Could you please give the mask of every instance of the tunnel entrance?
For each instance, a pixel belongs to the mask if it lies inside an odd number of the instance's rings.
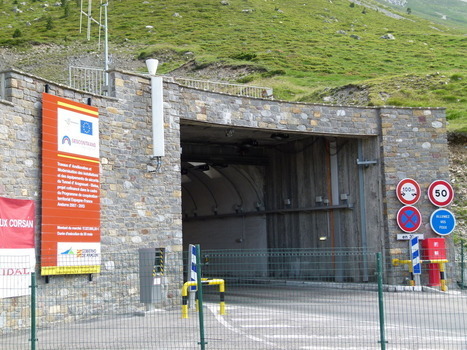
[[[369,244],[361,234],[359,196],[359,170],[357,162],[359,139],[350,137],[326,136],[275,130],[232,127],[181,120],[181,135],[182,153],[181,158],[182,188],[183,238],[185,249],[189,243],[198,243],[205,249],[325,248],[348,247],[361,247]]]

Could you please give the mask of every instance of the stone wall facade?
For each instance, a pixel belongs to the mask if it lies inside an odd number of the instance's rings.
[[[103,97],[76,90],[14,70],[0,73],[5,85],[1,91],[0,104],[0,196],[21,199],[32,199],[36,201],[37,214],[36,227],[37,246],[40,247],[41,161],[41,94],[47,90],[51,94],[99,107],[101,168],[101,236],[104,270],[130,255],[117,255],[121,253],[131,254],[141,247],[165,247],[168,253],[181,253],[183,239],[181,207],[182,195],[180,175],[180,120],[188,120],[212,124],[306,133],[323,136],[334,136],[358,138],[362,140],[364,158],[377,160],[376,171],[367,174],[367,181],[373,181],[374,193],[368,194],[367,207],[378,212],[379,222],[372,230],[381,234],[382,248],[394,255],[407,250],[407,241],[396,241],[397,233],[401,233],[395,221],[397,210],[402,206],[395,196],[395,188],[399,180],[408,177],[418,180],[424,192],[434,179],[448,179],[448,155],[445,113],[444,109],[426,108],[380,108],[333,106],[254,99],[207,92],[181,86],[169,80],[164,81],[165,155],[160,173],[149,173],[147,167],[152,150],[150,81],[147,76],[118,71],[110,72],[111,97]],[[428,218],[434,208],[428,201],[425,194],[417,206],[422,212],[427,237],[435,236],[428,225]],[[44,316],[67,312],[60,309],[58,299],[44,309]],[[182,277],[180,272],[171,282],[175,287],[166,294],[177,296]],[[76,276],[73,283],[87,283],[87,276]],[[63,294],[68,298],[73,298],[72,288]],[[57,276],[52,279],[58,284],[66,278]],[[46,282],[40,278],[39,282],[47,293]],[[135,296],[136,290],[126,290],[127,295]],[[108,284],[109,291],[116,287]],[[132,278],[138,279],[135,270]]]

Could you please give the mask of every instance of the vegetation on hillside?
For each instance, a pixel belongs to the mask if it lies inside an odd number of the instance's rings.
[[[431,21],[445,25],[449,25],[463,30],[467,30],[467,6],[464,0],[445,0],[441,1],[435,0],[409,0],[405,1],[393,0],[376,0],[383,4],[387,5],[392,3],[394,7],[400,10],[405,10],[409,14],[422,17]]]
[[[397,13],[374,2],[350,2],[346,0],[215,0],[211,1],[199,0],[110,0],[108,4],[110,44],[111,53],[121,46],[131,50],[135,58],[161,57],[160,73],[167,73],[192,59],[199,68],[214,63],[236,66],[252,66],[249,74],[235,79],[239,82],[273,87],[277,99],[325,102],[328,92],[355,86],[359,89],[368,89],[368,98],[355,103],[371,105],[394,105],[446,107],[451,130],[467,132],[466,75],[467,37],[455,29],[438,25],[402,11]],[[64,0],[54,3],[43,0],[0,0],[0,28],[3,34],[0,38],[0,45],[13,47],[50,43],[66,46],[86,40],[86,17],[80,17],[81,0]],[[93,16],[99,20],[100,0],[93,0]],[[98,39],[98,25],[92,24],[92,40]],[[87,10],[88,0],[83,0],[83,8]]]

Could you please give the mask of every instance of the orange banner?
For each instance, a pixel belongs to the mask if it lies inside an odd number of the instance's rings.
[[[42,158],[42,218],[41,275],[96,273],[100,271],[100,206],[99,121],[97,108],[48,94],[43,93]]]

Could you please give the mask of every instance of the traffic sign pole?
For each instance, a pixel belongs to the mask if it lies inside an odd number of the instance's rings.
[[[188,254],[188,258],[187,281],[194,282],[198,281],[197,280],[197,246],[192,244],[189,245]],[[195,308],[195,294],[197,290],[197,286],[190,286],[188,290],[189,290],[189,306],[191,309]]]
[[[419,241],[418,236],[414,236],[410,241],[409,246],[411,259],[412,261],[412,267],[413,279],[415,283],[415,285],[420,285],[421,265],[420,256]]]

